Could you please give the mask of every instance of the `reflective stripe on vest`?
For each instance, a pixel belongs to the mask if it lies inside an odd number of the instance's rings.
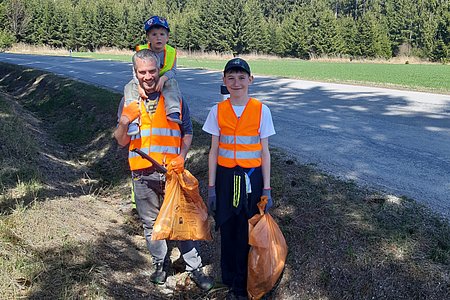
[[[143,100],[141,103],[141,120],[140,133],[132,138],[130,142],[128,159],[130,168],[132,170],[144,169],[150,167],[152,164],[135,153],[130,150],[137,148],[149,155],[159,163],[165,165],[171,161],[175,157],[180,154],[181,138],[181,132],[178,124],[167,120],[164,107],[164,97],[161,95],[158,102],[155,113],[150,115],[146,112]]]
[[[238,165],[244,168],[252,168],[261,166],[261,159],[262,147],[259,132],[262,109],[262,103],[255,99],[250,98],[240,118],[237,118],[229,99],[225,100],[218,104],[218,110],[217,117],[220,130],[218,160],[218,164],[222,166],[231,168]]]
[[[165,45],[164,52],[164,61],[159,73],[160,77],[161,76],[168,71],[173,68],[174,65],[176,60],[176,49],[172,47],[169,45]],[[148,44],[138,45],[136,46],[135,50],[138,51],[145,49],[151,49],[150,44],[151,43],[146,43]]]
[[[236,159],[257,159],[261,157],[261,151],[237,151],[235,152],[231,150],[219,149],[219,156],[221,156],[225,158],[234,159],[236,152]]]
[[[179,155],[180,151],[179,149],[175,147],[159,146],[152,146],[149,148],[141,148],[140,150],[145,153],[150,155],[151,157],[150,153],[154,153],[159,152],[157,153],[162,153],[167,154],[165,153],[175,154]],[[140,157],[140,155],[134,152],[129,152],[129,158]]]
[[[137,135],[133,136],[132,137],[133,141],[134,139],[138,139],[142,137],[147,137],[152,135],[167,136],[177,136],[181,137],[181,133],[179,130],[175,130],[164,128],[152,128],[150,132],[150,129],[144,129],[140,131]]]

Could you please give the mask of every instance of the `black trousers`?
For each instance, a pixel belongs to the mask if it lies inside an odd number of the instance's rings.
[[[261,167],[255,168],[253,171],[239,167],[229,168],[218,166],[216,177],[216,193],[217,197],[216,226],[220,229],[221,239],[221,264],[222,282],[231,288],[234,294],[242,296],[247,296],[247,275],[249,246],[248,241],[248,219],[258,212],[257,204],[261,197],[263,185]],[[233,200],[236,193],[236,178],[240,178],[240,193],[239,205],[233,205]],[[245,176],[244,172],[248,174],[251,172],[250,179],[252,193],[246,194]]]
[[[221,265],[222,281],[225,285],[229,286],[236,295],[247,296],[246,286],[247,288],[248,258],[249,249],[248,238],[248,220],[241,209],[240,215],[234,215],[220,226],[221,240]]]

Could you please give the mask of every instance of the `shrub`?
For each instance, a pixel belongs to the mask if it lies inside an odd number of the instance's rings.
[[[11,47],[15,42],[15,38],[12,33],[9,32],[5,30],[1,30],[0,28],[0,51],[4,51]]]

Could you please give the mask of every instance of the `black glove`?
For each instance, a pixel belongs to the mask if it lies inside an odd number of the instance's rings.
[[[264,212],[267,213],[269,209],[273,206],[273,203],[271,195],[271,189],[263,189],[262,196],[266,196],[268,197],[268,201],[266,206]]]
[[[208,200],[207,198],[208,213],[213,216],[215,215],[216,207],[216,195],[215,186],[208,186]]]

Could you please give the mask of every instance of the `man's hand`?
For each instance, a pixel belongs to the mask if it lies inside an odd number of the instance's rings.
[[[183,173],[184,169],[184,158],[180,155],[178,155],[178,156],[171,160],[170,165],[172,170],[174,170],[177,174]]]
[[[165,83],[168,79],[168,77],[163,75],[163,76],[160,77],[158,82],[155,88],[155,89],[157,92],[161,92],[163,89]]]
[[[208,186],[208,197],[207,201],[208,213],[213,216],[215,215],[216,207],[216,195],[215,186]]]
[[[129,122],[130,123],[140,116],[140,109],[138,101],[133,101],[128,105],[123,107],[122,114],[121,116],[127,118]]]
[[[263,189],[262,196],[266,196],[268,197],[268,201],[266,206],[264,212],[267,213],[269,209],[273,206],[273,201],[271,197],[271,189]]]

